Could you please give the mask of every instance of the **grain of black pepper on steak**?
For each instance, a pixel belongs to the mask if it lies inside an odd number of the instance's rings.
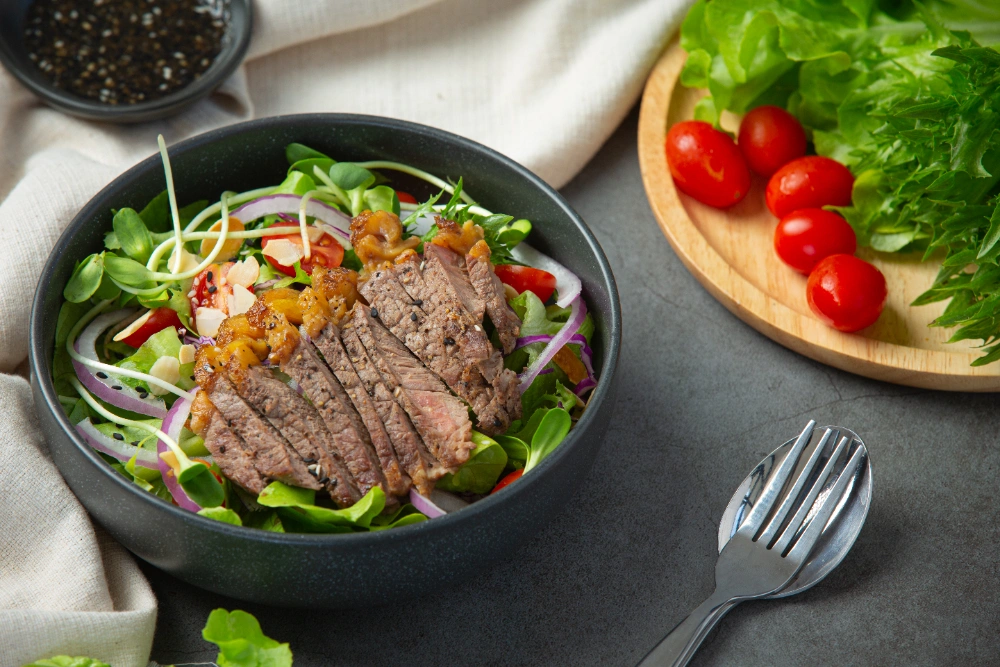
[[[407,348],[376,320],[372,319],[369,308],[359,302],[353,308],[351,322],[354,330],[392,395],[408,413],[414,426],[433,455],[446,467],[455,470],[464,463],[475,446],[470,439],[472,425],[464,404],[450,393],[446,385],[420,362]]]
[[[387,453],[378,451],[363,419],[358,415],[348,394],[305,336],[303,337],[296,348],[282,365],[282,370],[298,382],[305,394],[313,403],[329,429],[336,432],[332,438],[363,493],[373,486],[380,486],[388,497],[405,495],[409,487],[409,480],[402,475],[389,444]],[[354,422],[355,415],[360,423]]]
[[[263,477],[276,480],[291,485],[316,490],[323,488],[310,473],[301,457],[278,431],[240,397],[235,388],[226,377],[215,377],[208,394],[209,398],[223,416],[230,427],[254,453],[254,465]]]
[[[318,411],[290,387],[274,377],[270,371],[262,366],[252,366],[241,375],[242,382],[236,388],[248,404],[264,415],[271,425],[280,432],[302,458],[313,477],[325,487],[334,501],[341,506],[349,506],[380,481],[377,475],[352,479],[336,447],[336,440],[326,427]]]
[[[373,405],[389,437],[401,465],[411,479],[413,484],[422,495],[427,496],[433,491],[435,482],[448,472],[432,455],[414,428],[410,419],[388,389],[353,329],[348,328],[340,332],[342,342],[354,369]]]

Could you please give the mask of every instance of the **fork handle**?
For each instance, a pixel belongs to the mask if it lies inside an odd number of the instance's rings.
[[[639,667],[682,667],[688,663],[702,642],[719,620],[741,601],[717,590],[678,625],[639,663]]]

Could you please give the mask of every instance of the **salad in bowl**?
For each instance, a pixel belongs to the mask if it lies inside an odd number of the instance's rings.
[[[179,507],[222,522],[275,532],[320,533],[370,532],[411,524],[452,512],[518,481],[557,447],[587,408],[588,397],[597,384],[590,345],[594,328],[577,275],[526,243],[533,223],[482,208],[462,186],[405,164],[386,160],[343,162],[298,143],[286,146],[287,178],[273,185],[179,206],[168,153],[160,138],[166,189],[141,210],[118,208],[104,238],[104,249],[79,261],[65,287],[56,333],[52,377],[60,402],[77,432],[121,475],[143,489]],[[437,193],[422,202],[402,190],[398,182],[423,183]]]

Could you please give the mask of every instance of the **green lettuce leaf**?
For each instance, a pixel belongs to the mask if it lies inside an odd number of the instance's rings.
[[[217,507],[204,508],[198,511],[199,515],[224,523],[239,526],[243,525],[242,521],[239,515],[231,509],[225,508],[219,506]]]
[[[94,658],[82,657],[72,657],[65,655],[59,655],[51,658],[39,660],[26,665],[23,667],[111,667],[108,664]]]
[[[455,492],[467,492],[481,494],[489,493],[496,485],[498,479],[507,464],[507,455],[504,449],[498,442],[483,434],[473,430],[471,439],[476,445],[475,449],[471,452],[469,458],[456,473],[446,475],[439,480],[436,485],[439,489]]]
[[[216,645],[220,649],[215,663],[220,667],[291,667],[293,655],[288,644],[279,642],[264,635],[259,623],[253,615],[240,610],[215,609],[210,614],[202,633],[203,639]]]
[[[362,498],[350,508],[334,509],[315,505],[315,491],[288,486],[280,482],[272,482],[260,494],[257,502],[265,507],[282,508],[281,515],[283,522],[295,522],[316,528],[329,528],[333,530],[321,532],[343,532],[335,529],[342,528],[350,530],[351,528],[368,529],[373,519],[385,508],[385,495],[379,487],[374,487]]]

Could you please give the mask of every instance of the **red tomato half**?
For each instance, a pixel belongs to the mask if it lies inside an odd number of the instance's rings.
[[[301,260],[302,269],[307,273],[311,274],[314,267],[320,265],[331,268],[340,266],[344,256],[344,248],[333,236],[325,232],[318,242],[310,243],[311,258]],[[287,235],[266,236],[262,238],[261,245],[262,251],[270,241],[278,239],[285,239],[302,247],[302,241],[299,222],[277,222],[271,227],[286,227],[295,228],[294,232]],[[269,263],[277,270],[289,276],[295,276],[295,267],[278,264],[271,257],[265,256]]]
[[[810,274],[807,284],[807,300],[814,313],[823,321],[837,330],[848,332],[858,331],[874,323],[882,311],[887,295],[886,281],[882,273],[869,263],[850,255],[838,254],[823,259]]]
[[[212,264],[193,280],[191,290],[194,294],[191,298],[191,314],[195,315],[199,307],[214,308],[228,313],[228,296],[232,294],[232,286],[227,283],[222,284],[222,279],[234,264],[233,262],[227,262],[220,265]]]
[[[766,189],[766,205],[774,215],[781,218],[796,210],[808,208],[821,208],[825,206],[850,206],[854,177],[845,166],[829,158],[818,156],[808,156],[799,158],[787,164],[776,172],[770,179]]]
[[[523,468],[510,473],[500,480],[491,492],[493,494],[504,488],[521,477],[523,473]]]
[[[556,286],[556,279],[554,275],[546,271],[532,267],[515,265],[502,265],[495,266],[495,273],[502,282],[511,286],[519,293],[530,290],[544,303],[552,296]]]
[[[738,146],[751,169],[762,176],[769,177],[780,168],[791,161],[805,155],[807,140],[806,135],[801,125],[794,116],[779,107],[771,106],[761,106],[752,110],[745,115],[740,125],[738,137]]]
[[[396,196],[400,203],[405,203],[416,204],[417,202],[416,198],[412,195],[408,193],[396,190]]]
[[[856,237],[854,231],[844,218],[832,212],[816,208],[798,210],[782,218],[775,230],[774,245],[777,255],[790,267],[803,274],[809,274],[819,261],[833,254],[853,254],[856,249]]]
[[[679,189],[702,203],[718,208],[729,207],[741,201],[746,195],[750,186],[750,176],[745,159],[730,136],[701,121],[683,121],[672,126],[667,135],[665,149],[670,170],[676,184]]]
[[[168,327],[182,328],[183,326],[176,312],[169,308],[163,307],[150,310],[148,314],[143,316],[145,321],[133,332],[121,340],[131,347],[138,348],[150,337]]]

